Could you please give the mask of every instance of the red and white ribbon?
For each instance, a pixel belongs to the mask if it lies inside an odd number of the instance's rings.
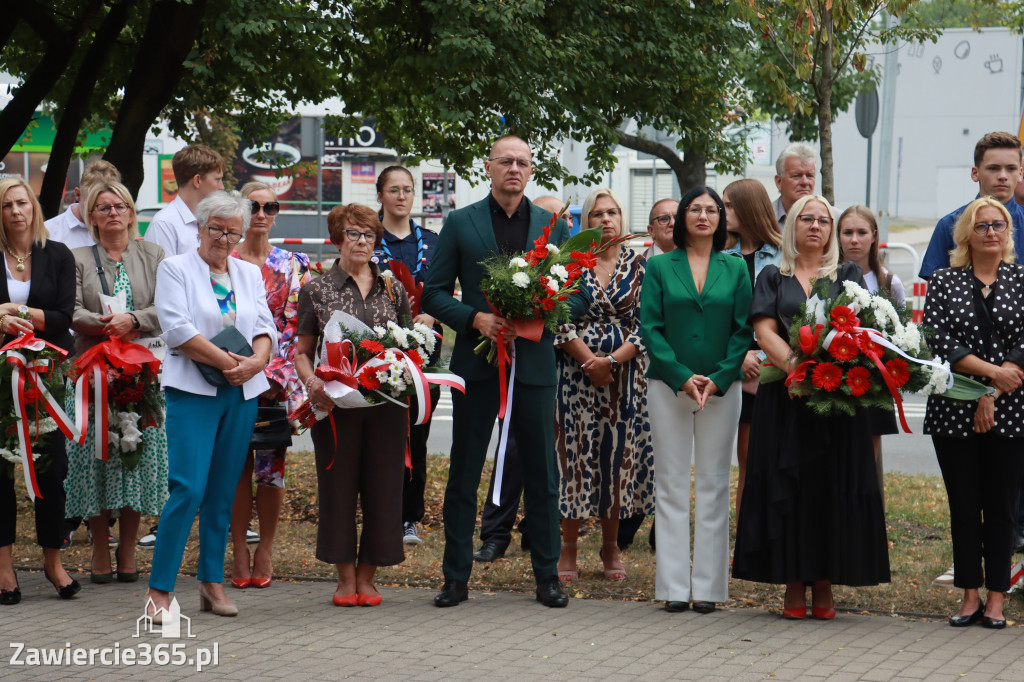
[[[109,456],[109,424],[108,391],[106,375],[103,366],[99,363],[95,363],[86,371],[81,373],[75,383],[75,402],[76,422],[83,432],[87,432],[89,405],[90,400],[88,383],[90,375],[93,380],[94,430],[94,452],[97,459],[108,462]]]
[[[492,500],[495,505],[500,506],[500,499],[508,438],[511,421],[511,411],[515,381],[516,365],[516,359],[515,344],[512,342],[510,355],[510,371],[507,383],[507,392],[502,394],[500,398],[501,405],[498,417],[502,419],[498,451],[495,458],[493,495]],[[503,367],[499,365],[499,378],[503,378],[504,372]],[[499,352],[505,343],[499,341]]]

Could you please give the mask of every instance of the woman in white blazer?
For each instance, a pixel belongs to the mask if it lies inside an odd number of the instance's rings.
[[[251,214],[249,202],[236,193],[214,192],[201,201],[196,210],[200,238],[198,250],[165,259],[158,270],[155,303],[168,352],[163,364],[162,385],[167,396],[166,428],[168,437],[169,497],[162,514],[147,597],[147,610],[159,618],[168,606],[190,530],[198,510],[200,543],[198,574],[201,609],[225,616],[237,615],[237,609],[222,589],[224,559],[234,491],[244,463],[257,412],[257,397],[270,387],[263,370],[277,341],[276,327],[268,307],[261,272],[256,266],[228,256],[243,236]],[[219,348],[209,340],[232,325],[254,350],[251,356],[238,355]],[[220,369],[224,385],[209,383],[200,371],[199,362]]]

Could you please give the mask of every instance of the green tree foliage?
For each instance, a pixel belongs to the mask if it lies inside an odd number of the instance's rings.
[[[748,83],[759,106],[787,124],[795,138],[819,139],[821,153],[822,195],[833,202],[834,184],[832,141],[832,124],[834,113],[848,107],[858,90],[873,83],[875,75],[867,71],[865,48],[870,43],[886,44],[897,39],[917,41],[936,38],[937,28],[898,23],[888,28],[882,28],[882,12],[897,18],[917,6],[917,0],[735,0],[733,7],[736,16],[751,28],[750,53],[744,57],[748,70]]]
[[[923,0],[916,8],[916,12],[904,18],[906,24],[925,27],[934,26],[944,28],[956,28],[969,27],[974,28],[1004,26],[1021,32],[1024,3],[1020,0]]]

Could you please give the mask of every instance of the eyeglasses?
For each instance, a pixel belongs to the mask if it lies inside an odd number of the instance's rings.
[[[393,187],[387,189],[386,193],[394,197],[404,195],[408,195],[412,196],[414,193],[414,189],[411,187]]]
[[[269,217],[276,216],[280,211],[280,205],[278,201],[268,202],[261,204],[255,200],[251,200],[251,213],[253,216],[257,215],[260,211],[262,209],[265,215]]]
[[[652,218],[652,224],[657,224],[661,226],[666,226],[674,222],[675,215],[663,215]]]
[[[975,224],[973,228],[975,233],[980,234],[986,234],[990,228],[997,233],[1005,232],[1008,226],[1008,222],[1004,220],[998,220],[991,222],[980,222]]]
[[[687,209],[687,213],[691,216],[695,218],[699,217],[702,213],[706,213],[709,218],[719,216],[719,211],[717,207],[698,207],[694,206]]]
[[[225,230],[208,224],[206,228],[209,235],[214,241],[218,241],[223,237],[229,244],[237,244],[242,240],[243,236],[241,233],[231,232]]]
[[[124,214],[128,212],[130,208],[126,203],[119,203],[115,204],[99,204],[94,207],[95,211],[102,215],[108,215],[112,213],[117,214]]]
[[[621,209],[615,208],[611,208],[613,209],[594,211],[589,212],[590,217],[599,220],[603,219],[606,215],[611,218],[621,215]]]
[[[533,166],[531,160],[512,157],[493,157],[488,159],[490,162],[495,162],[500,166],[507,169],[515,165],[524,169],[529,169]]]
[[[824,216],[821,217],[803,214],[805,215],[798,215],[797,218],[799,222],[802,226],[808,227],[812,225],[816,222],[824,227],[830,226],[832,223],[832,218]]]
[[[342,231],[349,242],[357,242],[364,238],[368,243],[372,243],[376,240],[376,235],[373,231],[368,232],[352,229],[346,229]]]

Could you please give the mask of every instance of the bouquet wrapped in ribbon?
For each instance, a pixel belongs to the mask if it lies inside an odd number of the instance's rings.
[[[161,362],[144,346],[123,341],[117,337],[112,337],[88,349],[74,361],[70,373],[75,382],[75,402],[76,420],[85,432],[90,409],[90,392],[95,430],[95,454],[98,459],[108,461],[111,449],[119,456],[124,467],[130,470],[138,466],[145,444],[144,428],[163,424],[163,411],[157,377]]]
[[[853,414],[856,408],[869,406],[892,410],[894,402],[903,430],[910,432],[903,413],[901,393],[940,394],[953,399],[974,400],[991,390],[983,384],[952,372],[948,363],[934,361],[921,329],[910,321],[910,312],[883,294],[872,294],[854,282],[844,281],[844,291],[834,298],[828,295],[828,281],[820,279],[813,284],[811,298],[804,303],[790,328],[790,342],[797,365],[788,375],[779,368],[769,365],[762,366],[761,383],[784,380],[791,396],[807,398],[808,406],[821,415]]]
[[[35,473],[39,450],[53,431],[60,429],[68,439],[80,443],[85,439],[78,425],[72,421],[60,406],[59,401],[63,392],[63,379],[66,351],[36,337],[30,332],[13,340],[0,349],[0,473],[13,476],[13,462],[22,462],[27,490],[32,500],[41,496]]]
[[[326,383],[324,389],[339,408],[355,408],[390,402],[406,407],[410,396],[417,396],[417,413],[414,424],[423,424],[430,417],[429,383],[444,384],[465,392],[465,381],[444,368],[424,366],[437,341],[431,329],[419,323],[408,329],[389,321],[386,327],[369,327],[353,316],[342,311],[335,311],[325,327],[319,365],[314,372]],[[330,414],[319,410],[307,400],[288,416],[306,429]]]

